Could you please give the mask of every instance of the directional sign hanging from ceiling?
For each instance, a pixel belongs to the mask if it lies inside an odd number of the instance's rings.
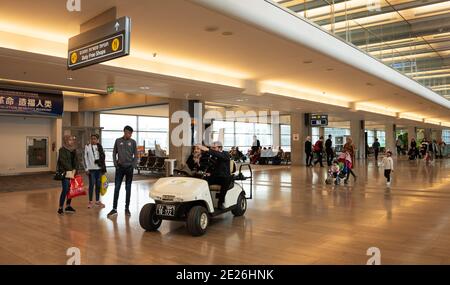
[[[116,20],[73,37],[69,39],[68,60],[68,69],[73,70],[103,62],[130,54],[130,41],[131,21],[129,17],[123,17]]]

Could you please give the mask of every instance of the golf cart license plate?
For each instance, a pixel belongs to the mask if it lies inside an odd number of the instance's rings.
[[[156,210],[157,215],[166,216],[175,216],[175,205],[170,205],[158,204]]]

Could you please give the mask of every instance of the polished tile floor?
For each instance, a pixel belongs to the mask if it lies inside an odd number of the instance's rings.
[[[215,218],[204,236],[191,238],[182,222],[164,222],[159,232],[145,232],[139,227],[138,216],[140,208],[149,201],[148,193],[153,181],[138,181],[133,184],[131,218],[126,218],[123,213],[124,193],[120,196],[120,209],[118,217],[112,220],[105,218],[111,208],[112,190],[104,197],[107,209],[87,209],[86,197],[76,199],[73,204],[78,211],[73,215],[57,216],[56,211],[60,189],[48,189],[0,194],[0,264],[65,264],[67,260],[66,249],[77,246],[81,251],[81,264],[365,264],[370,256],[365,255],[368,248],[377,247],[381,250],[381,264],[450,264],[450,159],[437,161],[430,167],[421,161],[413,162],[402,160],[396,161],[396,169],[390,189],[386,188],[382,170],[370,162],[360,162],[356,167],[358,179],[347,186],[333,186],[325,184],[326,168],[287,167],[260,169],[255,174],[254,199],[248,202],[249,209],[244,217],[234,218],[231,213]]]

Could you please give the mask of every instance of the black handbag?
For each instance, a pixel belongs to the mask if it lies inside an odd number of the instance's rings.
[[[62,181],[65,177],[65,172],[63,171],[61,171],[60,167],[59,158],[57,164],[57,169],[53,179],[57,181]]]

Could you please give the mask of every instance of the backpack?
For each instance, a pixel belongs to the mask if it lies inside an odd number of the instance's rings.
[[[321,151],[319,144],[319,141],[315,143],[313,148],[313,152],[316,152],[317,153]]]

